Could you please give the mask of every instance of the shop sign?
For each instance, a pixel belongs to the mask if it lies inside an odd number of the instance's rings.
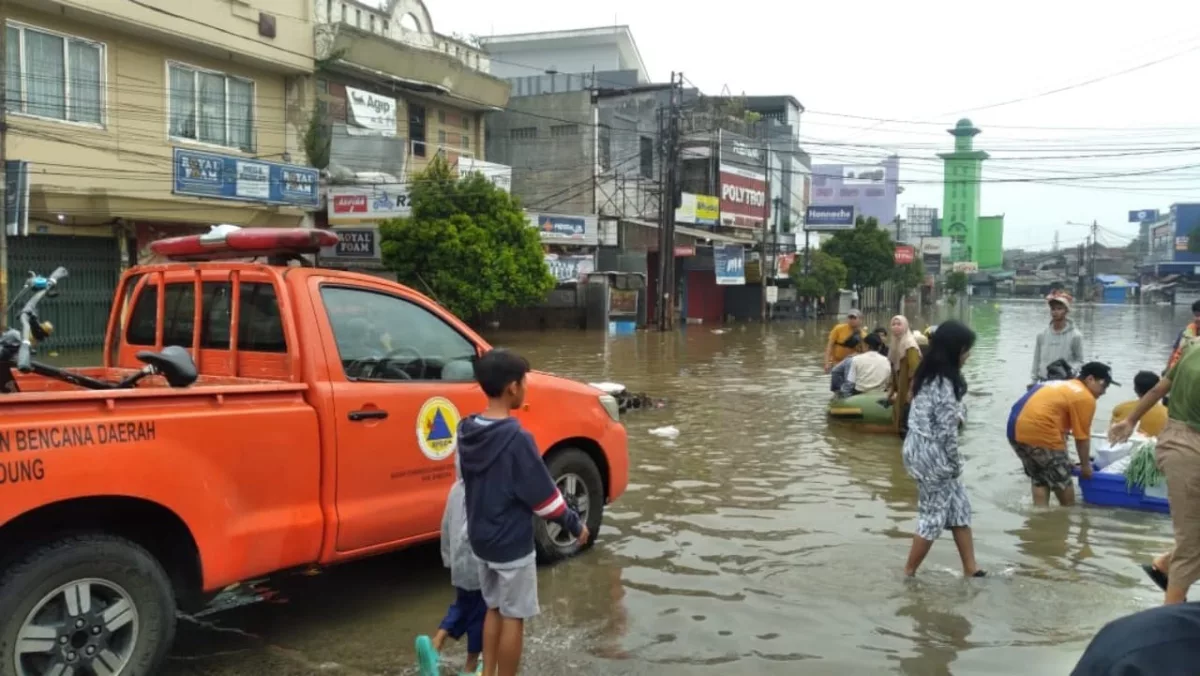
[[[634,290],[620,289],[611,289],[609,293],[609,316],[636,316],[638,312],[638,291]]]
[[[476,172],[480,173],[497,187],[507,193],[511,193],[512,171],[511,166],[461,156],[458,161],[458,171],[460,179],[465,178]]]
[[[582,281],[585,275],[595,271],[594,259],[593,255],[545,254],[545,261],[551,273],[560,284]]]
[[[855,211],[853,205],[823,206],[812,205],[807,207],[805,214],[805,222],[804,229],[810,231],[829,231],[853,229],[855,224]]]
[[[920,241],[920,250],[923,255],[933,254],[943,256],[949,256],[951,252],[951,239],[948,237],[922,237]]]
[[[359,228],[335,228],[330,231],[338,235],[339,243],[331,247],[322,248],[320,252],[320,259],[343,264],[373,264],[381,261],[381,248],[378,227],[363,227]]]
[[[22,160],[6,160],[5,165],[5,220],[6,232],[8,236],[29,235],[28,223],[29,211],[29,162]]]
[[[842,167],[842,185],[884,186],[886,178],[886,167],[882,165],[871,165],[861,166],[847,165]]]
[[[745,271],[745,249],[741,245],[733,244],[726,244],[722,245],[714,245],[714,269],[717,285],[742,285],[746,284]]]
[[[1184,252],[1188,251],[1189,245],[1189,236],[1175,236],[1175,251],[1180,252]]]
[[[395,136],[397,127],[397,99],[346,86],[348,118],[347,134],[358,135]]]
[[[527,213],[527,218],[531,226],[537,229],[542,240],[546,242],[555,243],[587,245],[597,245],[597,220],[595,216],[573,216],[556,214],[536,213]]]
[[[764,174],[746,170],[731,165],[721,164],[720,169],[721,192],[720,199],[720,224],[728,227],[751,228],[760,228],[767,215],[766,179]]]
[[[675,219],[677,223],[685,223],[703,225],[717,225],[720,217],[720,203],[718,197],[689,193],[682,193],[680,207],[675,210]]]
[[[695,256],[696,250],[694,246],[676,246],[674,249],[674,257],[691,257]]]
[[[971,274],[978,272],[978,264],[974,262],[965,261],[963,262],[955,262],[952,267],[953,272],[961,272]]]
[[[173,193],[179,195],[308,207],[317,207],[319,203],[319,170],[312,168],[191,150],[176,147],[174,151],[173,174]]]
[[[910,264],[914,261],[915,255],[914,248],[909,245],[896,245],[894,251],[894,262],[898,265],[905,265]]]
[[[923,266],[927,273],[931,275],[937,275],[941,274],[942,256],[940,253],[923,253],[922,258]]]
[[[381,183],[379,184],[331,187],[328,191],[328,220],[330,224],[356,224],[409,216],[411,212],[411,203],[407,183]]]

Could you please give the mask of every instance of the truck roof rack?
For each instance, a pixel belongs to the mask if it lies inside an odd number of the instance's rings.
[[[266,257],[271,265],[286,265],[289,260],[304,260],[300,257],[305,254],[316,254],[323,248],[335,246],[339,241],[338,235],[330,231],[304,228],[245,228],[240,229],[168,238],[150,243],[150,251],[171,261],[194,262]]]

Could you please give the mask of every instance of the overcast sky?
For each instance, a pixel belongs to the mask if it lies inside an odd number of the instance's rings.
[[[807,108],[801,123],[802,142],[816,162],[864,162],[893,153],[901,155],[902,204],[941,206],[941,161],[934,155],[951,147],[952,139],[944,130],[965,115],[983,130],[975,145],[994,156],[984,167],[983,213],[1006,215],[1005,247],[1050,248],[1057,230],[1061,246],[1075,246],[1089,233],[1080,223],[1100,222],[1102,244],[1123,244],[1137,232],[1126,220],[1130,209],[1165,208],[1175,202],[1200,201],[1200,95],[1195,74],[1200,70],[1200,2],[1149,0],[1105,10],[1093,2],[1054,0],[975,3],[922,0],[915,2],[861,1],[851,3],[748,0],[734,3],[685,3],[638,0],[610,0],[589,3],[533,0],[499,4],[482,0],[426,0],[437,32],[484,35],[629,24],[653,80],[664,81],[677,69],[705,93],[791,94]]]

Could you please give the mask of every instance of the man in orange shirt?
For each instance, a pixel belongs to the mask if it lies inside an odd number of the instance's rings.
[[[1049,506],[1049,493],[1053,491],[1062,507],[1074,504],[1074,487],[1070,472],[1071,466],[1066,453],[1066,434],[1072,434],[1080,460],[1080,470],[1082,478],[1090,478],[1092,474],[1090,458],[1090,432],[1096,408],[1096,399],[1103,395],[1110,385],[1120,385],[1113,381],[1110,367],[1100,362],[1089,362],[1081,367],[1075,380],[1047,381],[1034,385],[1012,407],[1007,426],[1007,436],[1015,452],[1022,462],[1025,473],[1031,480],[1034,505]]]

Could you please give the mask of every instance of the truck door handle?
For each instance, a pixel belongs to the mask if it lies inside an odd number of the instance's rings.
[[[388,416],[388,411],[377,409],[368,409],[366,410],[361,410],[351,411],[348,415],[349,421],[360,421],[376,419],[386,419]]]

